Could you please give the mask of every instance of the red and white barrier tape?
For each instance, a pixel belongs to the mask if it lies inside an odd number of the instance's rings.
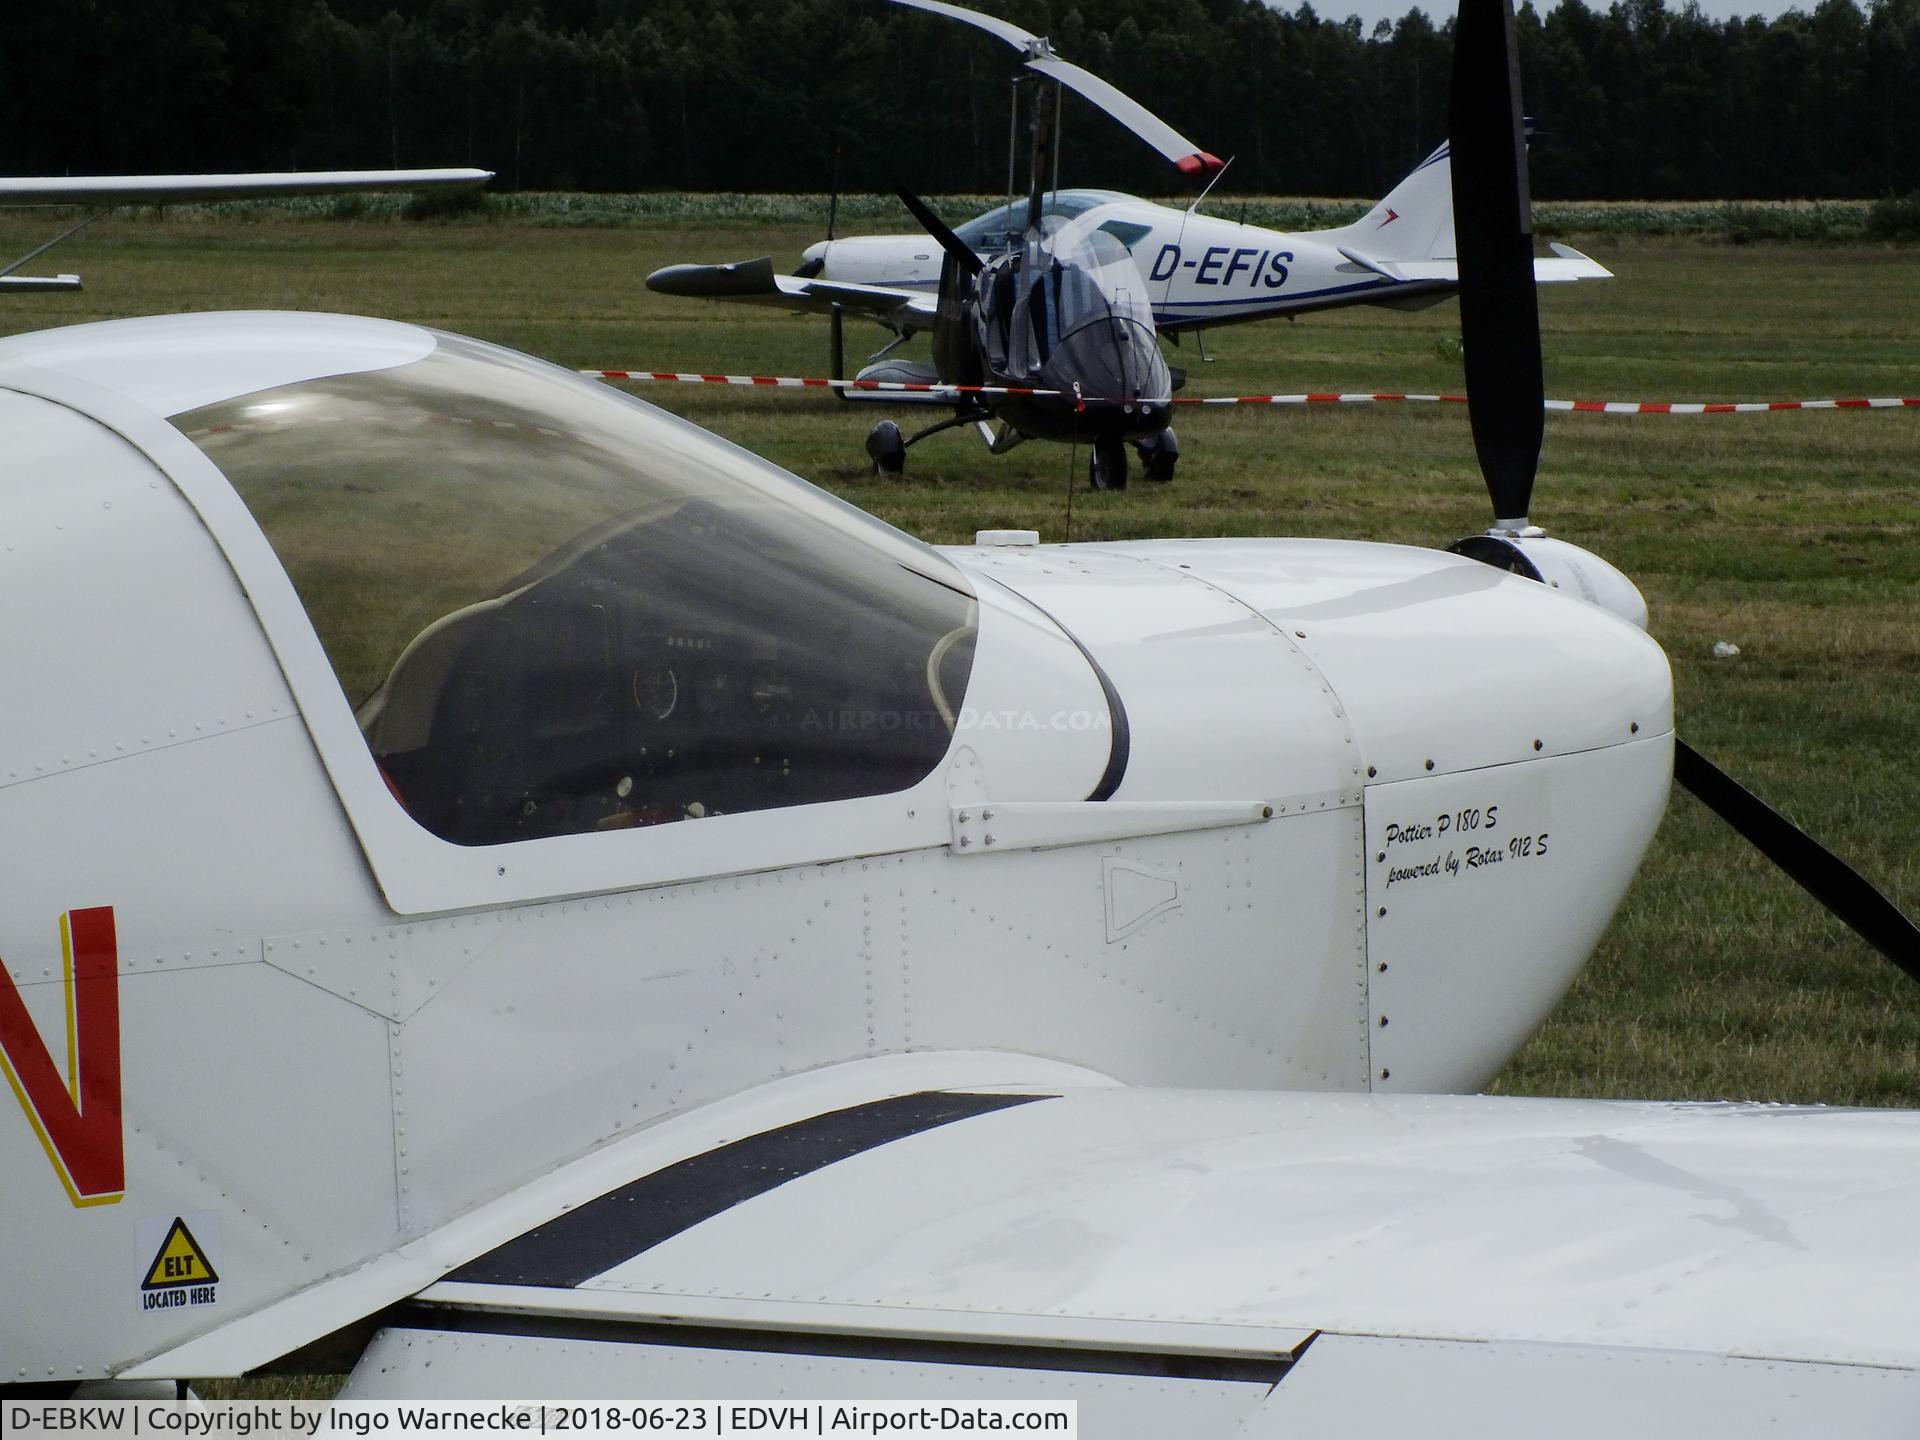
[[[1172,403],[1179,405],[1255,405],[1262,406],[1360,404],[1395,402],[1425,402],[1465,404],[1465,395],[1419,394],[1376,392],[1327,393],[1313,393],[1207,397],[1173,397]]]
[[[1546,409],[1584,413],[1631,414],[1691,414],[1756,413],[1807,410],[1854,410],[1904,408],[1920,408],[1920,397],[1875,397],[1756,402],[1644,402],[1546,401]]]
[[[923,393],[1039,396],[1058,396],[1066,392],[1046,389],[949,384],[934,382],[895,382],[855,379],[831,379],[630,370],[583,369],[577,372],[584,376],[606,380],[709,384],[770,388],[840,388],[867,391]]]
[[[1614,402],[1547,399],[1545,409],[1558,412],[1608,414],[1691,414],[1750,413],[1803,410],[1851,410],[1905,408],[1920,408],[1920,397],[1877,397],[1758,402]],[[1264,406],[1356,404],[1407,402],[1466,404],[1466,395],[1380,392],[1351,392],[1212,397],[1173,397],[1174,405],[1247,405]]]
[[[932,382],[906,382],[602,369],[582,369],[580,375],[606,380],[663,382],[769,388],[841,388],[865,391],[988,395],[1061,396],[1068,392],[1037,388],[954,385]],[[1609,414],[1717,414],[1815,410],[1920,409],[1920,397],[1846,398],[1756,402],[1661,402],[1545,400],[1545,409],[1555,412]],[[1466,395],[1387,392],[1313,392],[1305,393],[1209,397],[1173,396],[1172,404],[1188,406],[1264,406],[1417,403],[1466,404]]]

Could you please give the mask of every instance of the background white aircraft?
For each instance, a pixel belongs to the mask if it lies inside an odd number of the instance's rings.
[[[7,1383],[48,1387],[357,1362],[352,1395],[1077,1399],[1086,1435],[1911,1436],[1920,1408],[1920,1114],[1425,1096],[1481,1083],[1555,1001],[1619,901],[1664,805],[1675,752],[1670,673],[1618,571],[1526,526],[1540,411],[1524,205],[1515,203],[1500,0],[1465,0],[1458,31],[1461,175],[1508,169],[1460,195],[1487,247],[1462,256],[1471,406],[1496,517],[1490,558],[1336,541],[1220,540],[1039,547],[1016,535],[935,551],[675,417],[522,355],[413,326],[335,316],[175,316],[83,326],[0,340],[1,586],[24,622],[0,630],[9,701],[0,783],[0,1049],[16,1103],[0,1108],[3,1235],[17,1303],[0,1314]]]
[[[1045,214],[1110,233],[1128,247],[1159,331],[1171,334],[1358,304],[1422,308],[1458,292],[1448,145],[1444,143],[1361,219],[1344,227],[1308,232],[1282,232],[1104,190],[1070,189],[1048,192]],[[784,297],[822,311],[834,302],[906,334],[931,324],[931,311],[911,302],[938,287],[940,248],[926,235],[868,235],[818,242],[807,249],[796,277],[781,277]],[[1532,261],[1536,283],[1611,278],[1609,269],[1569,246],[1555,242],[1552,255]],[[955,232],[984,255],[1003,252],[1022,219],[1004,205],[957,226]],[[850,299],[833,287],[859,285],[864,298]]]
[[[1196,205],[1181,209],[1102,189],[1065,189],[1048,192],[1043,213],[1055,224],[1072,223],[1116,237],[1131,253],[1158,332],[1170,334],[1357,304],[1422,308],[1458,291],[1449,146],[1444,142],[1363,217],[1347,226],[1308,232],[1283,232],[1199,213]],[[674,266],[648,277],[652,289],[863,315],[904,337],[933,325],[943,252],[931,236],[907,234],[831,238],[809,246],[793,276],[775,275],[770,261],[728,266]],[[937,0],[893,0],[977,26],[1022,52],[1024,66],[1076,90],[1192,175],[1218,174],[1223,163],[1108,83],[1055,55],[1048,40],[1003,20]],[[956,227],[956,233],[984,258],[1020,247],[1026,224],[1026,200],[993,209]],[[1532,260],[1536,283],[1612,278],[1608,269],[1570,246],[1554,243],[1551,256]]]
[[[136,176],[0,177],[0,207],[92,206],[90,213],[55,237],[0,267],[0,292],[70,291],[82,288],[79,275],[21,276],[16,271],[120,205],[152,205],[338,194],[472,189],[487,183],[494,172],[470,168]]]

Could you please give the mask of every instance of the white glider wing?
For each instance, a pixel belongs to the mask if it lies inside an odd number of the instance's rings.
[[[0,275],[0,294],[32,293],[76,290],[81,288],[80,276],[73,273],[63,273],[55,276],[30,276]]]
[[[0,206],[110,205],[149,205],[336,194],[473,188],[485,184],[494,172],[470,168],[330,171],[136,176],[0,177]]]
[[[1569,1437],[1744,1435],[1910,1437],[1920,1429],[1920,1253],[1909,1228],[1920,1199],[1920,1114],[1769,1107],[1334,1094],[1157,1091],[1091,1084],[994,1086],[1016,1061],[975,1056],[978,1087],[899,1090],[903,1068],[928,1056],[842,1067],[829,1109],[775,1085],[626,1139],[335,1285],[358,1286],[351,1314],[391,1306],[346,1395],[627,1396],[1077,1399],[1088,1436]],[[195,1341],[197,1374],[257,1361],[266,1315]],[[855,1100],[845,1086],[858,1073],[884,1084]]]
[[[79,275],[21,276],[15,271],[87,226],[113,206],[244,200],[353,193],[473,189],[485,184],[494,172],[471,168],[442,168],[225,174],[31,177],[0,177],[0,207],[86,206],[93,212],[48,241],[0,266],[0,293],[71,291],[82,288]]]
[[[830,313],[834,308],[875,320],[904,335],[932,326],[937,313],[937,296],[928,292],[873,284],[813,279],[776,273],[770,256],[724,264],[683,264],[664,267],[647,276],[646,286],[657,293],[689,298],[716,299],[770,305],[797,312]]]

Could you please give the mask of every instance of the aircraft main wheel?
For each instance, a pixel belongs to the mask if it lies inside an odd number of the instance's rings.
[[[1173,480],[1179,456],[1178,444],[1173,430],[1169,428],[1138,444],[1145,478],[1151,481],[1164,483]]]
[[[872,461],[874,474],[897,475],[903,472],[906,455],[906,444],[899,426],[894,421],[884,420],[874,426],[866,439],[866,449]]]
[[[1127,484],[1127,458],[1125,442],[1116,438],[1096,440],[1093,445],[1089,465],[1089,483],[1094,490],[1123,490]]]

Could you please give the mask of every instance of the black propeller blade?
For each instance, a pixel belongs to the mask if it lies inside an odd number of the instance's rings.
[[[1544,431],[1544,387],[1532,249],[1526,151],[1511,0],[1461,0],[1456,25],[1450,120],[1454,214],[1468,401],[1476,452],[1493,501],[1496,530],[1524,529]],[[1920,930],[1866,879],[1675,736],[1675,779],[1721,817],[1839,919],[1916,981],[1920,981]]]
[[[1840,920],[1912,978],[1920,982],[1920,929],[1864,877],[1757,797],[1676,736],[1674,772],[1676,780],[1717,814]]]
[[[1451,177],[1466,385],[1475,448],[1493,503],[1496,530],[1525,529],[1544,430],[1544,384],[1533,259],[1526,143],[1510,0],[1461,0],[1456,26],[1450,114]]]

